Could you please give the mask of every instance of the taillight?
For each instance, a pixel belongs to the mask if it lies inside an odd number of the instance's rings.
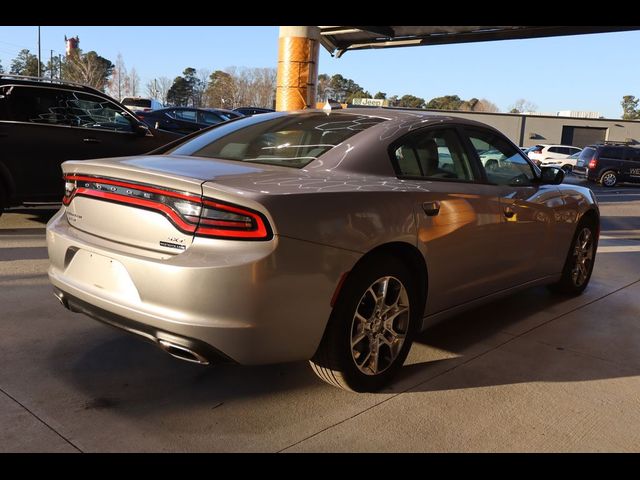
[[[271,238],[272,234],[269,228],[268,223],[261,213],[245,208],[211,199],[204,199],[202,212],[200,217],[200,221],[195,233],[200,236],[223,238],[255,240],[265,240]]]
[[[588,165],[588,168],[591,169],[595,169],[597,166],[597,161],[596,157],[593,157],[590,161]]]
[[[126,205],[154,211],[163,215],[181,232],[205,237],[246,240],[270,240],[273,235],[266,217],[261,213],[248,208],[213,199],[204,198],[188,193],[179,192],[153,186],[105,178],[90,177],[81,175],[65,175],[65,195],[62,203],[67,206],[77,195]]]
[[[62,201],[64,205],[68,205],[71,199],[72,198],[76,188],[76,182],[72,180],[65,178],[65,193]]]

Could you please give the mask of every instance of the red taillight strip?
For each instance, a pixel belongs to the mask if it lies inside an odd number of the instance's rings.
[[[203,222],[201,222],[196,231],[196,235],[204,235],[225,238],[260,239],[269,239],[272,235],[266,226],[267,224],[262,215],[254,211],[212,201],[204,200],[204,205],[212,207],[218,210],[226,211],[249,217],[252,219],[255,225],[255,229],[250,231],[242,230],[232,230],[203,227]],[[201,220],[208,220],[205,217]],[[220,223],[218,226],[222,226]]]
[[[114,185],[158,194],[178,198],[197,203],[201,203],[200,196],[187,194],[183,194],[169,190],[155,188],[143,185],[96,177],[92,177],[73,175],[69,175],[64,177],[65,180],[69,180],[84,181]]]
[[[187,223],[172,209],[166,205],[153,201],[135,198],[113,193],[92,190],[80,187],[76,191],[69,201],[76,196],[92,197],[115,202],[117,203],[133,205],[160,212],[169,218],[177,228],[186,233],[194,233],[196,229],[195,225],[191,225]]]
[[[217,210],[229,212],[248,217],[252,220],[249,226],[247,222],[228,220],[221,220],[192,217],[193,224],[187,223],[178,212],[169,206],[156,200],[148,200],[101,190],[95,190],[89,187],[77,187],[70,196],[63,198],[63,204],[67,207],[76,196],[90,197],[121,204],[132,205],[161,213],[171,221],[175,227],[185,233],[225,239],[258,240],[270,240],[273,235],[266,218],[259,212],[212,200],[202,200],[199,196],[188,194],[183,194],[169,190],[115,180],[79,175],[68,175],[63,178],[70,181],[84,181],[101,184],[106,184],[139,190],[175,198],[183,199],[196,204],[211,207]],[[222,228],[213,228],[208,225],[213,226]],[[252,230],[246,229],[256,227]]]

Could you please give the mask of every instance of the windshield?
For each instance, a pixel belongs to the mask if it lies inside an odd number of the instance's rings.
[[[269,164],[297,168],[301,168],[357,133],[385,120],[381,118],[362,115],[335,113],[329,115],[323,112],[311,112],[298,114],[274,116],[270,114],[240,120],[223,125],[197,137],[177,147],[169,153]]]

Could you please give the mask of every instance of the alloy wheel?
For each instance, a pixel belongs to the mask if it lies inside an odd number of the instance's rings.
[[[616,175],[612,172],[606,172],[602,178],[602,180],[603,184],[608,187],[614,186],[617,182],[617,180]]]
[[[585,227],[580,232],[576,240],[574,248],[574,265],[571,272],[571,278],[575,286],[578,287],[582,286],[589,276],[593,260],[594,247],[593,236],[591,229]]]
[[[367,375],[377,375],[388,369],[399,355],[408,333],[410,321],[410,308],[407,290],[400,280],[391,276],[385,276],[380,278],[370,285],[360,299],[352,321],[350,342],[352,358],[359,371]]]

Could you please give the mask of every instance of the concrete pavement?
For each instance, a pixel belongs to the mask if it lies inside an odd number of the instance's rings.
[[[82,451],[86,452],[143,451],[258,451],[262,452],[333,451],[640,451],[640,242],[640,188],[625,187],[600,193],[604,229],[592,281],[584,295],[569,299],[552,295],[543,288],[532,289],[452,318],[423,332],[397,382],[380,394],[352,394],[335,389],[316,379],[306,363],[256,367],[202,367],[175,360],[150,344],[62,308],[54,298],[46,277],[47,262],[43,226],[51,212],[28,210],[12,212],[0,218],[0,412],[0,451]]]

